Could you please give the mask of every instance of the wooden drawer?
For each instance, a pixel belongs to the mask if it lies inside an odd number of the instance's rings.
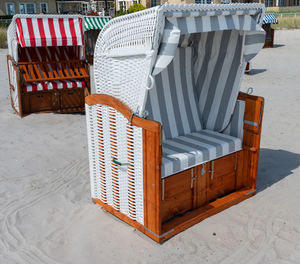
[[[38,93],[30,94],[29,101],[30,107],[30,111],[33,112],[47,111],[52,110],[52,96],[51,92],[36,92]]]
[[[231,192],[235,190],[236,180],[237,153],[232,154],[228,155],[210,162],[209,168],[210,167],[207,180],[207,200],[210,201],[215,200],[215,199]]]
[[[162,180],[162,192],[161,215],[162,223],[184,213],[187,211],[192,209],[193,201],[193,195],[191,183],[192,175],[192,170],[190,169],[168,177]]]
[[[77,88],[79,89],[74,88],[73,89],[63,90],[61,90],[61,109],[69,108],[84,107],[84,89],[82,88]]]

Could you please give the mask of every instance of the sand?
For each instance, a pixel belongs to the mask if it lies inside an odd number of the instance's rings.
[[[241,90],[245,91],[249,87],[254,87],[254,94],[264,96],[266,100],[263,125],[260,161],[257,186],[258,191],[257,195],[210,218],[179,234],[161,245],[157,244],[134,229],[107,213],[91,202],[90,197],[88,158],[85,119],[83,115],[34,114],[21,119],[15,114],[10,106],[5,54],[8,50],[0,50],[0,77],[1,81],[0,102],[0,264],[17,263],[23,264],[60,263],[224,263],[300,263],[300,49],[300,30],[275,31],[275,48],[262,50],[253,62],[253,74],[244,78]]]

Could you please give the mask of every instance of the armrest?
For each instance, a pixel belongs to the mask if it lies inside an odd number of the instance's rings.
[[[161,124],[158,122],[151,120],[149,120],[136,116],[133,111],[132,111],[123,103],[116,98],[108,95],[102,94],[94,94],[87,96],[85,99],[85,103],[90,106],[98,104],[105,105],[109,106],[115,109],[123,115],[132,125],[143,128],[144,129],[149,131],[156,132],[160,133],[161,128]]]
[[[112,181],[119,176],[115,173],[123,173],[123,180],[127,177],[131,184],[140,184],[143,194],[144,212],[143,210],[145,231],[150,237],[161,236],[160,204],[161,198],[161,179],[162,145],[162,127],[160,123],[155,121],[144,119],[135,115],[133,111],[119,100],[111,96],[100,94],[93,94],[85,98],[86,106],[86,114],[88,133],[88,140],[91,174],[91,185],[93,198],[97,198],[99,195],[97,190],[106,189],[101,184],[107,180]],[[118,188],[111,193],[112,197],[117,196],[116,208],[117,208],[120,195],[118,195]],[[126,170],[126,164],[130,163],[130,170]],[[104,179],[99,182],[99,175]]]
[[[239,138],[243,141],[243,127],[244,121],[245,105],[245,101],[237,100],[232,117],[230,122],[228,126],[223,133]]]

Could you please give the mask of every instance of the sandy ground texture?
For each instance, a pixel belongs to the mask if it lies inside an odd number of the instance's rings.
[[[242,85],[243,92],[249,87],[254,87],[254,94],[264,96],[266,100],[263,126],[257,195],[212,217],[207,219],[183,232],[161,245],[157,244],[129,226],[102,210],[91,202],[90,197],[88,157],[85,119],[83,115],[34,114],[21,119],[14,113],[10,105],[5,54],[8,50],[0,50],[0,78],[1,82],[0,99],[0,264],[18,263],[22,264],[63,263],[75,264],[90,263],[219,263],[225,264],[246,263],[300,263],[300,50],[300,30],[275,31],[275,48],[262,50],[254,60],[252,76],[245,76]]]

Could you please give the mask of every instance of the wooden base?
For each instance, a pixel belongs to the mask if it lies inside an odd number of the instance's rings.
[[[22,117],[32,113],[48,112],[65,113],[74,113],[83,112],[85,109],[85,105],[84,101],[85,95],[85,88],[74,88],[70,89],[45,91],[21,93],[22,113]]]
[[[167,223],[162,226],[162,235],[155,234],[139,223],[131,219],[127,216],[114,209],[110,206],[102,202],[98,199],[93,199],[96,203],[115,216],[132,226],[152,239],[157,242],[161,243],[192,226],[202,221],[207,218],[220,212],[234,205],[239,203],[244,200],[249,198],[255,194],[255,189],[249,189],[245,188],[227,195],[203,206],[193,211],[188,212],[181,216],[174,219],[174,220]]]

